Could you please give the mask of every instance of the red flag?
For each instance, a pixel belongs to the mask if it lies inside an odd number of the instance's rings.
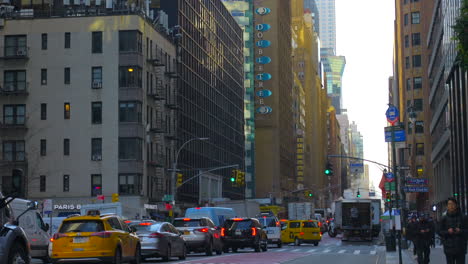
[[[385,195],[385,184],[386,180],[385,173],[383,173],[381,180],[379,184],[379,187],[382,191],[382,198],[386,199],[384,198],[386,198]]]
[[[105,196],[103,195],[97,195],[97,199],[99,200],[103,200],[104,201],[105,200]]]

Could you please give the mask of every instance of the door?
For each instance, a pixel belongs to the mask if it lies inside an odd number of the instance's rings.
[[[112,217],[107,220],[109,224],[113,229],[113,231],[117,234],[115,234],[118,238],[121,244],[122,253],[122,257],[127,258],[132,254],[130,247],[130,237],[128,233],[124,231],[122,226],[119,221],[116,217]]]

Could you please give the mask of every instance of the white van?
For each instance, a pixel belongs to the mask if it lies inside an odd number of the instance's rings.
[[[273,213],[267,212],[257,215],[256,217],[264,228],[266,230],[269,244],[275,244],[280,248],[282,247],[281,234],[281,227],[280,222],[276,216]]]
[[[48,246],[50,237],[47,232],[49,229],[49,225],[45,224],[40,214],[35,210],[30,210],[21,216],[22,213],[27,210],[28,204],[32,201],[16,198],[10,203],[13,213],[15,220],[20,216],[19,220],[19,226],[22,227],[26,234],[31,250],[31,257],[35,258],[39,258],[48,263]]]

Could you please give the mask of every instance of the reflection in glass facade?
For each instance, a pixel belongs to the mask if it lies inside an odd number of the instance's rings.
[[[255,127],[254,116],[255,112],[254,105],[254,52],[253,47],[254,43],[253,28],[253,5],[252,1],[246,0],[223,0],[224,4],[244,31],[244,86],[245,90],[244,97],[244,113],[245,123],[244,127],[245,133],[245,162],[246,184],[246,198],[251,198],[255,197],[255,151],[254,147],[255,141]]]
[[[342,78],[346,62],[344,56],[329,56],[323,53],[324,49],[322,49],[321,59],[324,66],[324,70],[326,77],[326,87],[328,96],[332,99],[332,106],[337,110],[337,114],[341,114],[342,104]]]

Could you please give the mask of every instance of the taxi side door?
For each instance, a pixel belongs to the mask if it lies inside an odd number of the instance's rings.
[[[113,229],[114,234],[115,232],[115,236],[112,240],[114,241],[109,241],[109,247],[113,245],[116,249],[118,243],[120,242],[122,251],[122,257],[124,258],[128,258],[132,253],[130,242],[130,237],[128,232],[124,231],[122,226],[120,222],[117,217],[111,217],[106,220]]]

